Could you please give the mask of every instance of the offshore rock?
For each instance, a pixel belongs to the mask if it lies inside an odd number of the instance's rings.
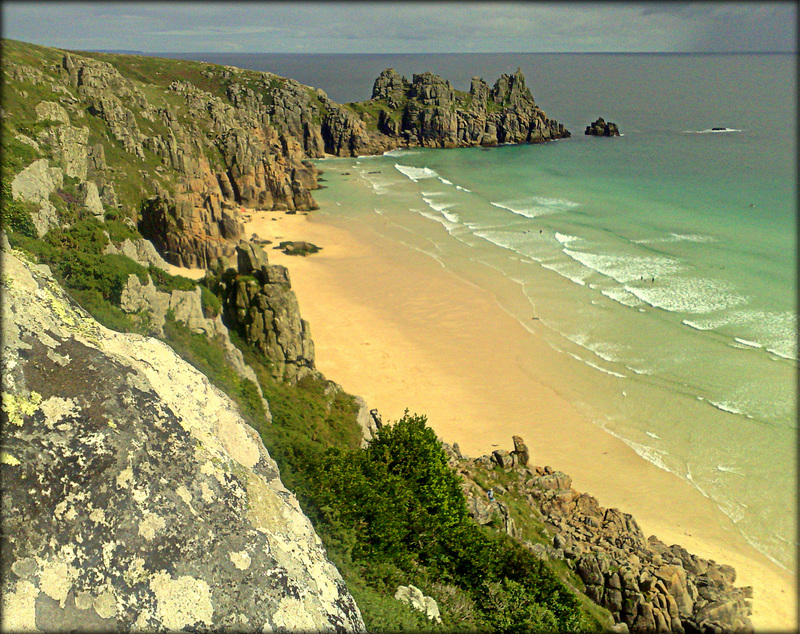
[[[365,631],[358,608],[294,496],[281,483],[278,470],[255,431],[244,422],[232,402],[162,342],[137,335],[116,333],[100,326],[70,300],[45,269],[3,253],[3,347],[2,530],[4,534],[2,568],[2,627],[3,631],[104,630]]]
[[[371,100],[365,103],[380,110],[375,125],[382,134],[395,139],[403,146],[444,147],[466,147],[504,143],[538,143],[571,136],[564,126],[549,118],[536,104],[519,69],[511,75],[502,75],[491,89],[480,77],[473,78],[469,94],[459,93],[452,88],[449,82],[431,73],[414,74],[411,83],[391,69],[386,69],[375,81]]]
[[[618,127],[615,123],[607,122],[601,117],[594,122],[586,127],[585,131],[585,135],[600,136],[621,136]]]

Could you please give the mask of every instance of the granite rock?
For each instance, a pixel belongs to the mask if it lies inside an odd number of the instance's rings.
[[[2,568],[3,631],[72,629],[119,630],[207,630],[365,631],[358,608],[294,496],[282,486],[277,469],[256,432],[242,420],[232,402],[162,342],[137,335],[117,333],[103,328],[73,303],[44,270],[4,252],[3,353],[2,525],[4,537]]]

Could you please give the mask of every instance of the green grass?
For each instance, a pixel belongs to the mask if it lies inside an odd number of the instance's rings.
[[[38,151],[33,147],[16,139],[14,131],[10,127],[8,123],[4,122],[2,132],[2,178],[10,182],[13,177],[34,161],[43,157],[42,152]]]

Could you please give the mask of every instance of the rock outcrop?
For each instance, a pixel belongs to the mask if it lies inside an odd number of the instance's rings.
[[[509,512],[501,497],[511,492],[528,502],[531,514],[542,518],[549,529],[549,543],[526,544],[542,558],[566,561],[582,580],[588,597],[611,612],[616,623],[626,625],[630,632],[669,632],[682,633],[751,632],[752,587],[735,587],[736,574],[732,567],[693,555],[679,545],[668,546],[653,536],[646,538],[632,516],[617,509],[601,507],[595,498],[572,488],[569,475],[546,466],[525,467],[504,458],[519,455],[501,450],[474,460],[465,459],[446,445],[451,463],[461,474],[471,516],[480,524],[499,524],[514,537],[514,529],[504,518]],[[497,481],[497,468],[504,470],[504,480],[512,479],[510,484],[493,486],[494,501],[489,500],[486,492],[474,481],[476,470],[491,481]],[[521,437],[514,437],[515,448],[523,444]]]
[[[148,240],[141,238],[134,240],[127,238],[117,244],[110,242],[105,248],[104,253],[111,254],[121,254],[146,267],[151,265],[169,273],[170,266],[159,254],[152,243]]]
[[[564,126],[549,118],[536,104],[519,69],[511,75],[502,75],[491,89],[480,77],[473,78],[469,93],[459,93],[452,88],[449,82],[431,73],[414,74],[411,83],[392,69],[386,69],[375,81],[371,100],[364,105],[379,109],[377,124],[378,130],[387,136],[401,139],[404,146],[444,147],[492,146],[501,143],[538,143],[571,136]]]
[[[0,465],[2,472],[2,627],[3,631],[106,630],[365,631],[359,610],[294,496],[282,486],[277,468],[255,432],[241,418],[232,402],[162,342],[137,335],[121,334],[103,328],[69,300],[43,266],[32,265],[10,253],[3,253],[3,433]]]
[[[189,200],[177,200],[167,193],[163,193],[148,199],[142,203],[139,225],[140,232],[154,244],[157,250],[168,263],[189,268],[213,268],[226,265],[234,255],[235,242],[243,236],[243,224],[232,210],[210,203],[208,207],[193,205]]]
[[[16,175],[11,183],[12,197],[32,203],[38,206],[38,210],[31,214],[31,218],[39,236],[43,236],[51,229],[60,226],[59,216],[55,207],[50,200],[50,195],[63,185],[63,171],[57,167],[51,167],[47,159],[40,159],[33,162]]]
[[[222,298],[224,315],[231,327],[236,328],[248,343],[265,355],[272,365],[272,372],[275,377],[293,382],[315,373],[314,347],[308,322],[301,318],[296,296],[291,287],[288,270],[282,266],[269,264],[266,252],[257,245],[244,241],[236,247],[237,257],[237,268],[228,270],[220,283],[220,294]]]
[[[617,124],[605,121],[601,116],[594,122],[587,126],[585,130],[585,135],[600,136],[620,136]]]

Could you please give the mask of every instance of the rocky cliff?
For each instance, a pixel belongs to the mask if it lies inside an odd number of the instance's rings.
[[[25,147],[25,154],[40,161],[13,175],[15,195],[38,205],[35,220],[40,235],[58,224],[50,196],[69,182],[102,218],[105,209],[119,209],[132,219],[168,262],[181,266],[211,268],[234,257],[234,245],[242,236],[240,208],[298,211],[317,208],[311,192],[318,186],[318,172],[311,160],[325,155],[350,156],[379,153],[401,146],[456,147],[510,143],[538,143],[570,136],[568,131],[538,108],[520,71],[500,77],[491,89],[481,78],[474,78],[468,94],[454,90],[447,81],[430,73],[415,74],[410,82],[389,68],[376,79],[370,101],[337,105],[324,92],[272,74],[194,62],[123,55],[69,52],[4,40],[4,146]]]
[[[541,518],[547,530],[536,544],[527,540],[526,545],[543,559],[567,562],[583,583],[588,597],[611,612],[616,624],[623,624],[631,632],[672,632],[677,633],[752,632],[752,587],[735,587],[736,573],[732,567],[695,556],[676,543],[668,546],[654,536],[646,538],[633,517],[617,509],[601,507],[593,496],[574,490],[571,476],[548,467],[528,465],[528,452],[520,438],[514,436],[515,451],[498,450],[473,460],[463,457],[456,447],[447,447],[451,465],[460,472],[471,516],[481,524],[495,523],[512,536],[521,538],[518,522],[529,515]],[[492,500],[478,483],[479,478],[492,486]],[[512,505],[524,499],[523,516]]]
[[[101,630],[247,630],[360,631],[365,629],[358,609],[293,495],[282,486],[276,466],[255,431],[242,420],[232,402],[161,341],[104,329],[73,303],[43,267],[3,251],[3,433],[0,466],[2,471],[3,583],[2,627],[4,631]]]
[[[295,382],[315,372],[314,347],[308,322],[302,319],[295,293],[291,289],[288,270],[282,266],[269,264],[266,252],[258,246],[246,241],[236,247],[237,257],[237,268],[227,270],[216,290],[222,298],[224,313],[229,323],[240,332],[246,342],[270,361],[272,373],[275,378]]]

